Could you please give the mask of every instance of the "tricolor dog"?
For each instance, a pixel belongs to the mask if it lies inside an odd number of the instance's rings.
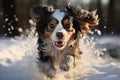
[[[67,5],[65,10],[58,9],[52,10],[54,9],[47,6],[43,6],[39,5],[38,6],[34,6],[31,10],[31,15],[32,19],[36,22],[36,30],[38,34],[38,46],[39,62],[38,62],[40,69],[40,71],[44,72],[47,76],[51,78],[55,76],[57,68],[62,70],[67,71],[72,68],[73,68],[78,64],[80,60],[81,52],[79,46],[80,37],[85,34],[90,33],[90,27],[98,25],[99,20],[98,19],[98,15],[96,15],[96,11],[92,11],[90,12],[86,10],[84,10],[75,6],[73,6]]]

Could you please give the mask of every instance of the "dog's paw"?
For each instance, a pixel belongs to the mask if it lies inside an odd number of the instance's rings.
[[[65,58],[61,63],[60,68],[65,71],[67,71],[71,68],[73,68],[73,63],[74,65],[73,61],[73,57],[72,56],[69,56],[65,57]]]
[[[51,62],[47,62],[45,63],[41,63],[41,65],[39,65],[40,71],[41,72],[43,72],[46,76],[46,77],[50,78],[54,78],[56,75],[56,70],[53,66]]]
[[[61,64],[60,68],[65,71],[68,71],[70,69],[70,65],[67,64],[69,63],[61,63]]]
[[[57,70],[51,69],[47,72],[46,71],[47,77],[52,78],[54,78],[56,75],[56,71]]]

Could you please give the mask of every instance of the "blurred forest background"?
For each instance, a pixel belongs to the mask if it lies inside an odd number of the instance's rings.
[[[55,6],[55,8],[64,8],[66,4],[66,1],[64,0],[0,0],[0,36],[8,36],[13,37],[21,34],[24,33],[25,30],[30,28],[30,26],[29,22],[30,16],[29,11],[30,13],[30,9],[33,5],[37,5],[41,3],[45,3],[46,4]],[[91,10],[89,11],[97,9],[97,14],[98,14],[100,19],[100,23],[97,27],[97,29],[100,29],[102,33],[115,34],[120,34],[120,0],[68,0],[74,5],[80,6],[84,9]]]

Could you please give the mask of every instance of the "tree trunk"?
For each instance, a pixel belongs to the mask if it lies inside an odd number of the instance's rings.
[[[99,24],[98,29],[101,30],[102,33],[105,33],[104,28],[103,30],[104,24],[103,26],[104,22],[103,21],[105,20],[103,20],[102,7],[101,0],[98,0],[98,4],[97,5],[98,9],[97,10],[100,20]]]
[[[115,11],[114,5],[115,1],[113,0],[109,0],[108,11],[108,26],[110,30],[109,30],[111,33],[113,26],[114,28],[114,22],[115,24],[114,20],[115,22],[115,13],[114,15]]]

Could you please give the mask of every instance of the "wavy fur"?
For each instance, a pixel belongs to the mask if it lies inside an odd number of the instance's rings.
[[[66,71],[70,69],[75,67],[80,61],[80,55],[81,53],[79,47],[79,40],[82,34],[86,34],[90,32],[90,31],[89,27],[92,26],[98,25],[99,20],[98,19],[98,15],[96,15],[96,11],[89,12],[89,11],[81,9],[82,8],[77,8],[76,6],[72,6],[68,5],[66,6],[66,10],[62,10],[66,17],[63,16],[63,19],[60,21],[56,20],[55,18],[53,19],[54,16],[51,16],[54,14],[55,16],[55,12],[56,10],[51,9],[47,6],[42,6],[38,5],[40,6],[34,6],[31,10],[31,15],[32,19],[36,22],[36,30],[38,34],[38,45],[39,57],[38,66],[40,67],[40,71],[44,72],[47,76],[51,78],[55,76],[56,72],[56,70],[60,68],[62,70]],[[65,46],[61,49],[56,48],[54,44],[54,40],[62,41],[66,41],[65,38],[66,39],[68,39]],[[56,34],[60,31],[56,32],[55,33],[55,28],[59,27],[58,24],[59,24],[64,32],[61,32],[63,35],[60,34],[55,36],[51,39],[51,36],[53,33]],[[70,25],[66,27],[66,23],[70,23]],[[56,14],[57,17],[61,16]],[[67,36],[66,35],[64,35],[66,32]],[[59,11],[61,11],[60,8]],[[64,39],[62,38],[65,37]],[[55,26],[53,26],[54,24]],[[54,27],[54,29],[52,28]],[[68,34],[69,36],[68,38]],[[59,38],[61,39],[58,39]],[[59,43],[60,45],[60,42]],[[62,42],[61,43],[62,45]]]

